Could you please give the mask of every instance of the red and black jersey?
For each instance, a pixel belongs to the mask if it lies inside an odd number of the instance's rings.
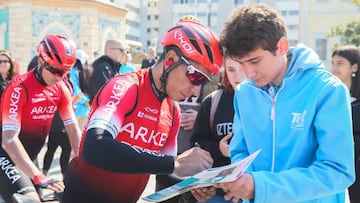
[[[146,163],[150,156],[161,159],[162,154],[174,156],[177,149],[176,136],[178,132],[180,123],[180,111],[178,105],[169,98],[159,100],[154,92],[149,74],[149,69],[143,69],[137,72],[124,75],[120,75],[113,78],[99,91],[93,102],[85,132],[82,139],[79,156],[72,160],[71,164],[67,171],[65,196],[67,189],[71,188],[75,185],[83,191],[87,190],[87,194],[92,193],[89,196],[96,194],[107,198],[115,202],[135,202],[139,198],[147,183],[149,176],[149,170],[154,172],[161,171],[162,165],[154,162],[150,163]],[[130,146],[132,151],[136,151],[136,157],[143,156],[148,158],[139,159],[135,159],[128,150],[119,150],[125,146]],[[93,156],[98,156],[102,153],[101,161],[92,162]],[[88,140],[94,133],[97,136],[92,145]],[[112,142],[103,141],[104,134],[111,138]],[[173,164],[173,158],[171,162],[163,161],[163,164]],[[91,158],[86,158],[87,153],[93,153]],[[118,157],[123,157],[123,162],[119,161]],[[173,166],[164,166],[166,168],[173,168]],[[83,194],[76,193],[78,197]]]
[[[15,131],[20,131],[19,138],[31,159],[35,158],[41,149],[49,132],[50,126],[56,110],[59,109],[59,113],[66,123],[71,123],[75,122],[75,117],[72,108],[70,92],[62,80],[51,86],[42,85],[35,76],[34,70],[13,79],[8,85],[1,98],[1,120],[2,131],[12,130]]]

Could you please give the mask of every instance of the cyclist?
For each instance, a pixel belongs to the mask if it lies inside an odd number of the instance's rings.
[[[217,38],[209,28],[197,22],[186,20],[179,22],[165,33],[161,41],[164,51],[156,64],[151,68],[113,77],[98,93],[94,100],[87,125],[82,138],[80,152],[71,162],[65,175],[65,187],[62,202],[136,202],[142,193],[149,179],[149,174],[173,174],[177,176],[188,176],[212,166],[213,161],[209,153],[198,147],[191,148],[176,157],[176,136],[179,129],[180,112],[178,104],[172,101],[182,100],[190,96],[199,94],[201,86],[209,81],[212,74],[217,74],[222,64],[222,56]]]
[[[75,53],[75,48],[70,44],[68,39],[59,35],[46,35],[37,47],[38,55],[38,67],[12,80],[7,87],[2,96],[1,101],[1,125],[2,129],[1,134],[2,138],[0,152],[0,193],[6,202],[12,202],[11,198],[14,193],[24,194],[40,200],[34,185],[52,190],[58,192],[63,190],[64,184],[41,173],[41,172],[34,162],[39,152],[43,146],[51,125],[54,114],[58,110],[67,130],[72,148],[77,154],[80,141],[81,132],[77,124],[75,116],[72,107],[70,92],[64,83],[63,79],[75,62],[76,58]]]

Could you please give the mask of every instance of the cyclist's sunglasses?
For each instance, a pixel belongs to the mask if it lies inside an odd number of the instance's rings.
[[[50,64],[44,63],[44,66],[46,70],[47,70],[54,75],[59,77],[63,77],[64,75],[68,73],[68,71],[66,70],[62,70],[49,65]]]
[[[189,63],[187,59],[186,59],[182,56],[181,55],[181,60],[187,65],[187,69],[186,74],[190,81],[192,85],[198,86],[199,85],[203,85],[211,81],[211,79],[204,73]]]

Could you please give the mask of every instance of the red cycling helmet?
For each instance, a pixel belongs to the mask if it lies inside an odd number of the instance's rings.
[[[185,58],[195,61],[203,65],[215,75],[218,73],[222,65],[223,58],[218,38],[211,30],[199,22],[189,19],[184,18],[177,22],[175,26],[169,29],[162,39],[161,42],[164,47],[173,45],[178,47],[181,51]]]
[[[37,51],[39,55],[45,62],[46,63],[57,68],[68,70],[72,68],[76,61],[76,53],[74,45],[65,37],[60,35],[48,34],[43,39],[39,44],[37,48]]]

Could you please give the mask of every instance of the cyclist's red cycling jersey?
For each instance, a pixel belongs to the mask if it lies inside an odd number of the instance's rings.
[[[125,143],[138,150],[170,155],[176,155],[177,146],[176,137],[180,123],[180,113],[179,106],[169,98],[165,98],[162,102],[157,98],[152,88],[148,69],[143,69],[137,72],[117,76],[110,80],[98,93],[94,100],[85,132],[95,128],[103,129],[111,134],[114,139],[119,142]],[[73,178],[69,183],[69,187],[75,185],[82,188],[88,188],[88,193],[96,193],[115,201],[113,202],[136,202],[145,188],[149,178],[149,174],[128,174],[112,172],[98,168],[84,162],[82,157],[85,135],[83,135],[80,147],[80,155],[73,159],[67,171]],[[123,165],[133,162],[128,156],[128,162]],[[119,156],[126,156],[125,153]],[[142,163],[137,163],[140,167]]]
[[[49,132],[50,126],[56,110],[59,109],[59,112],[62,118],[65,119],[65,123],[71,123],[75,122],[75,117],[72,109],[70,92],[62,80],[51,86],[46,86],[40,83],[38,79],[35,76],[34,70],[27,73],[15,78],[8,84],[7,88],[1,98],[1,107],[0,111],[2,116],[0,120],[2,128],[2,131],[12,130],[13,131],[20,131],[19,138],[31,159],[34,160],[41,149]]]

